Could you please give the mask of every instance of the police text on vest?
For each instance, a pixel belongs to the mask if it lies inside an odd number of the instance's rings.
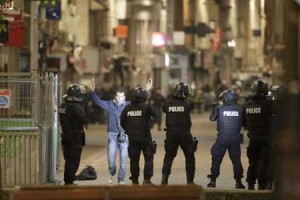
[[[127,114],[127,116],[142,116],[142,111],[129,111]]]
[[[260,114],[261,112],[261,108],[259,107],[255,107],[257,108],[246,108],[246,114]]]
[[[182,106],[173,106],[169,107],[169,112],[184,112],[184,107]]]
[[[239,115],[238,111],[224,111],[223,114],[223,116],[239,116]]]

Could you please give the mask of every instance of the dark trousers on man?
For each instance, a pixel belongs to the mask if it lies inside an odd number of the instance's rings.
[[[171,174],[171,170],[173,161],[177,154],[178,148],[180,146],[184,154],[185,158],[185,166],[187,181],[187,183],[193,183],[194,179],[195,171],[195,160],[192,135],[189,133],[178,135],[171,133],[167,133],[167,136],[165,142],[165,154],[163,166],[162,171],[163,175],[167,176],[167,177]]]
[[[270,142],[268,139],[264,138],[250,138],[249,143],[249,145],[247,149],[247,156],[249,161],[249,165],[247,173],[247,181],[249,185],[254,185],[256,182],[257,179],[259,185],[258,189],[266,189],[271,180],[269,180],[270,178],[270,167],[271,147]]]
[[[152,138],[149,136],[146,137],[138,138],[130,138],[129,136],[129,143],[128,152],[130,160],[130,170],[131,174],[130,181],[131,179],[133,183],[138,183],[138,181],[140,170],[139,163],[141,152],[143,153],[144,158],[145,162],[144,167],[144,181],[150,181],[150,180],[153,175],[153,153]]]
[[[243,175],[243,168],[241,162],[241,155],[240,138],[237,136],[228,136],[222,135],[220,134],[217,139],[215,144],[211,147],[212,162],[210,178],[214,181],[216,180],[220,173],[220,166],[222,162],[224,156],[227,150],[228,150],[229,156],[233,165],[234,177],[235,180],[239,180],[242,179]]]
[[[75,175],[79,167],[82,150],[82,147],[79,147],[71,145],[63,145],[63,154],[65,161],[64,176],[64,180],[65,184],[73,184],[73,183],[75,180]]]

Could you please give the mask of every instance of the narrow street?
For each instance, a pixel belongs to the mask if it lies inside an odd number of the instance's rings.
[[[90,125],[87,131],[87,145],[84,147],[80,166],[78,173],[87,165],[93,166],[96,170],[98,178],[92,181],[76,181],[75,183],[79,185],[106,185],[109,177],[106,150],[107,136],[106,125]],[[216,135],[216,123],[208,121],[209,113],[204,113],[202,114],[193,114],[192,117],[193,124],[192,129],[193,136],[196,136],[199,142],[197,151],[195,155],[196,159],[196,168],[195,183],[206,187],[209,180],[206,175],[210,173],[211,157],[210,150],[215,141]],[[160,184],[161,178],[161,172],[164,155],[163,143],[165,136],[165,132],[161,131],[157,131],[157,125],[152,129],[153,138],[158,144],[157,149],[157,153],[154,158],[154,175],[151,181],[155,184]],[[233,178],[233,172],[232,165],[227,152],[221,166],[221,173],[217,181],[217,188],[228,189],[234,189],[235,185],[235,182]],[[186,184],[185,169],[185,165],[184,156],[180,148],[177,155],[173,163],[172,172],[169,179],[169,184]],[[245,136],[245,144],[242,145],[242,163],[246,173],[248,165],[246,154],[246,149],[248,140]],[[57,180],[63,180],[63,167],[64,163],[62,155],[60,153],[60,166],[57,175]],[[141,170],[139,182],[143,182],[143,165],[144,161],[141,156],[140,164]],[[130,174],[129,169],[129,159],[128,159],[126,180],[126,184],[130,185],[132,183],[129,179]],[[117,184],[117,175],[114,178],[114,184]],[[243,182],[245,183],[245,178],[243,178]],[[246,135],[245,130],[244,133]]]

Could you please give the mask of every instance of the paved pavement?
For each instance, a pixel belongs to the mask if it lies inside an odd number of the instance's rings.
[[[79,185],[106,185],[109,177],[106,151],[107,137],[106,125],[90,125],[86,133],[87,139],[87,145],[84,147],[80,167],[78,173],[87,165],[93,166],[96,170],[98,178],[92,181],[76,181],[75,183]],[[206,187],[209,180],[206,175],[210,173],[211,157],[210,150],[216,139],[216,123],[210,122],[208,119],[209,113],[205,113],[201,114],[192,114],[192,134],[197,137],[199,142],[197,151],[195,155],[196,159],[196,166],[195,183],[204,187]],[[155,184],[160,184],[161,178],[161,172],[164,154],[163,143],[165,136],[165,132],[157,130],[157,126],[155,126],[152,131],[153,139],[157,141],[158,144],[157,149],[157,153],[154,158],[154,175],[151,181]],[[233,189],[235,185],[235,182],[233,178],[233,169],[227,152],[221,166],[221,170],[219,178],[217,180],[217,188],[228,189]],[[185,163],[184,156],[180,148],[177,155],[173,163],[172,172],[169,178],[169,184],[186,184],[185,167]],[[248,144],[248,140],[245,136],[245,144],[242,145],[242,162],[245,172],[246,172],[248,165],[246,154],[246,148]],[[63,180],[63,167],[64,163],[62,155],[60,153],[60,165],[57,174],[57,180]],[[129,167],[129,158],[127,164],[126,184],[130,185],[131,183],[128,177],[130,176]],[[141,156],[140,164],[142,173],[144,163],[143,159]],[[115,175],[114,184],[117,184],[117,178]],[[143,182],[143,178],[141,175],[139,182]],[[117,167],[118,165],[118,158],[117,159]],[[243,181],[245,184],[245,177]]]

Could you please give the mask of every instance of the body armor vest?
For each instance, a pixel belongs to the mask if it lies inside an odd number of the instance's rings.
[[[166,114],[166,125],[168,130],[174,129],[181,128],[185,130],[189,130],[191,127],[191,121],[190,114],[192,107],[191,103],[187,100],[171,100],[164,106],[164,110]]]
[[[127,126],[126,128],[124,127],[128,133],[133,134],[147,133],[150,132],[151,122],[148,110],[150,108],[147,103],[142,103],[140,104],[134,104],[129,105],[127,110],[126,111],[126,116],[127,120],[126,125]]]
[[[245,105],[244,109],[246,122],[247,124],[247,129],[252,133],[263,133],[270,132],[271,126],[272,111],[271,110],[271,102],[265,99],[260,99],[256,100],[250,99]]]
[[[218,132],[228,135],[239,135],[240,133],[241,128],[242,124],[242,109],[239,105],[235,104],[231,105],[224,105],[219,107],[219,116],[217,122],[217,126]]]

